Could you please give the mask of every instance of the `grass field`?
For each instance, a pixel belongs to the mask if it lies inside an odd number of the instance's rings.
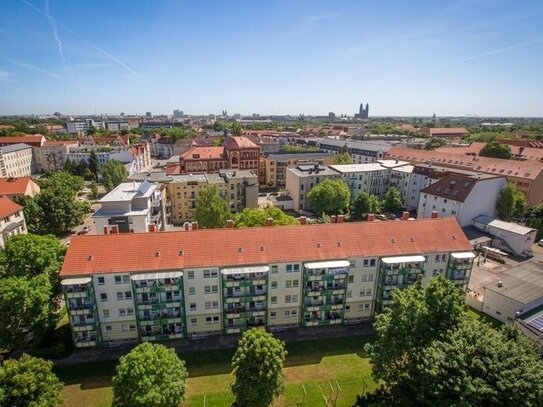
[[[287,344],[288,356],[285,364],[286,390],[277,402],[280,407],[295,406],[303,400],[303,385],[308,392],[303,405],[309,407],[326,405],[322,396],[329,397],[333,385],[332,396],[338,394],[336,407],[352,406],[357,394],[374,389],[375,384],[371,378],[371,367],[363,349],[364,343],[373,340],[373,336],[355,336],[345,338],[308,341]],[[179,355],[185,360],[189,374],[185,406],[204,406],[204,396],[206,407],[215,407],[230,406],[233,400],[229,385],[233,379],[231,372],[230,363],[234,350],[228,349],[183,354]],[[112,396],[110,380],[114,372],[116,362],[101,362],[58,369],[55,371],[66,384],[63,392],[64,406],[103,407],[110,405]]]

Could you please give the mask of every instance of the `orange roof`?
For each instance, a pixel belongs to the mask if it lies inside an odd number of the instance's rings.
[[[443,218],[406,221],[372,222],[354,222],[335,224],[234,229],[218,229],[172,232],[159,232],[85,236],[73,236],[61,270],[61,276],[180,269],[199,267],[230,266],[290,262],[341,259],[356,257],[388,256],[471,250],[471,246],[455,218]]]
[[[4,197],[0,197],[0,218],[6,217],[10,215],[23,209],[22,206],[18,205],[8,198],[3,196]]]
[[[24,195],[26,192],[30,183],[34,181],[27,177],[21,177],[19,178],[4,178],[0,179],[0,195]]]
[[[216,159],[220,159],[224,158],[223,155],[224,151],[224,147],[208,147],[198,146],[189,149],[180,156],[182,160],[197,160]],[[194,155],[198,155],[199,157],[195,159]]]
[[[76,140],[54,140],[52,141],[47,141],[42,145],[47,146],[56,146],[72,144],[78,144],[78,141]]]
[[[227,137],[224,142],[224,147],[227,148],[231,149],[242,148],[257,148],[259,147],[246,137],[236,137],[230,136],[232,137]]]
[[[476,172],[528,179],[536,179],[543,170],[543,164],[534,160],[527,160],[523,161],[470,156],[462,153],[443,152],[438,150],[430,151],[427,150],[393,147],[386,153],[386,158],[407,161],[414,163],[427,163],[440,164],[441,166],[466,169]]]
[[[46,140],[44,136],[40,135],[27,135],[23,136],[0,137],[0,145],[10,145],[14,144],[23,143],[33,146],[41,146]]]
[[[524,159],[541,160],[543,159],[543,149],[539,148],[527,147],[513,145],[509,145],[511,152],[513,156],[517,156]],[[435,150],[441,152],[461,153],[471,155],[478,155],[480,151],[485,145],[485,143],[479,142],[472,142],[469,146],[463,147],[442,147]]]
[[[450,127],[452,128],[429,128],[424,131],[431,136],[435,136],[440,134],[451,135],[455,134],[456,135],[460,135],[469,134],[468,130],[464,128],[454,128]]]

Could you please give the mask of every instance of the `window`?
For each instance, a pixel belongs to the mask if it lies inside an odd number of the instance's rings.
[[[291,303],[292,297],[291,295],[286,295],[285,298],[285,303]]]
[[[122,276],[123,282],[124,283],[130,283],[130,276],[128,275],[124,275]]]
[[[218,309],[219,307],[219,302],[217,301],[213,301],[212,304],[212,308],[214,309]]]
[[[299,264],[287,264],[286,268],[286,272],[289,273],[295,272],[299,272]]]
[[[293,287],[299,287],[299,280],[297,279],[292,280],[293,282]]]
[[[289,317],[291,316],[290,311],[291,310],[286,310],[285,312],[284,310],[284,315],[285,317]]]
[[[374,259],[370,259],[370,267],[375,267],[376,264],[376,260]]]
[[[190,303],[189,307],[190,311],[196,311],[197,307],[196,309],[196,303]]]
[[[349,276],[348,277],[348,283],[353,283],[354,281],[354,277],[355,276],[351,275]]]
[[[99,277],[97,278],[98,284],[99,285],[104,285],[105,283],[105,278],[103,277]]]
[[[212,293],[218,293],[218,285],[213,285],[212,288]]]
[[[345,308],[346,312],[350,312],[350,305],[346,305]]]
[[[121,324],[121,332],[128,332],[129,330],[129,325],[127,324]]]
[[[129,307],[129,308],[126,309],[127,313],[127,316],[133,316],[134,314],[134,309]]]
[[[206,324],[212,324],[212,317],[206,317]]]
[[[440,261],[440,255],[439,254],[435,256],[435,261],[438,262]]]
[[[370,307],[370,304],[368,303],[364,303],[362,304],[358,304],[358,311],[368,311]]]
[[[194,295],[196,294],[195,287],[189,287],[189,295]]]
[[[275,296],[273,296],[269,299],[271,300],[271,304],[276,304],[277,302],[277,297]]]
[[[211,301],[206,301],[205,304],[205,309],[207,310],[211,309],[211,303],[212,305]]]
[[[104,318],[108,318],[110,317],[110,313],[109,309],[104,309],[102,310],[103,316]]]
[[[349,289],[346,293],[346,297],[349,298],[353,297],[352,296],[352,291],[350,290]]]
[[[108,332],[112,332],[112,326],[110,325],[106,325],[105,327],[105,331]]]
[[[272,265],[271,268],[271,274],[277,274],[278,272],[278,266],[276,265]]]
[[[372,273],[370,273],[369,272],[367,281],[371,282],[371,280],[372,282],[374,278],[374,274]]]
[[[354,260],[350,260],[349,263],[350,263],[349,267],[352,268],[356,267],[356,261]]]
[[[124,293],[122,292],[117,292],[117,300],[119,301],[124,300]]]
[[[298,295],[296,294],[295,293],[292,297],[292,302],[294,303],[298,302]]]
[[[136,329],[136,325],[134,324],[129,324],[129,331],[134,332]]]
[[[211,277],[211,273],[210,270],[204,270],[203,273],[203,277],[205,278],[209,278]]]
[[[126,291],[125,294],[125,299],[128,300],[132,299],[132,292],[130,291]]]
[[[194,272],[193,270],[189,270],[187,273],[188,279],[194,279]]]
[[[275,319],[276,317],[276,311],[272,311],[271,313],[270,311],[270,317],[271,319]]]
[[[218,271],[216,270],[212,270],[211,273],[211,278],[217,278],[218,276]]]
[[[211,286],[204,286],[204,294],[210,294],[211,292]]]
[[[433,269],[432,274],[432,276],[436,276],[437,274],[437,269]]]
[[[278,284],[277,281],[272,281],[271,284],[271,288],[273,289],[277,289]]]
[[[119,311],[119,317],[125,317],[126,315],[126,310],[125,308],[121,308],[117,311]]]
[[[190,320],[190,324],[192,325],[196,325],[197,323],[197,318],[191,318]]]
[[[286,288],[292,288],[292,280],[286,280],[285,287]]]
[[[108,298],[107,300],[107,295],[106,293],[102,293],[101,292],[100,297],[101,302],[107,302]]]
[[[441,259],[442,262],[445,262],[447,257],[447,256],[446,254],[442,254]]]
[[[115,285],[116,284],[121,284],[122,282],[122,277],[120,276],[114,276]]]

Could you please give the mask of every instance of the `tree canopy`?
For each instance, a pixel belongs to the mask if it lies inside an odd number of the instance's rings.
[[[24,354],[18,359],[9,359],[3,362],[0,366],[0,406],[6,406],[21,407],[25,406],[32,407],[55,407],[60,405],[62,400],[61,396],[62,384],[52,371],[53,362],[47,361]]]
[[[347,153],[342,153],[334,155],[334,161],[333,161],[335,165],[348,164],[353,164],[353,159],[351,155]]]
[[[537,229],[537,238],[539,239],[543,238],[543,204],[539,204],[539,205],[529,210],[528,215],[527,226]]]
[[[254,328],[243,333],[232,361],[235,381],[232,385],[232,390],[236,398],[235,407],[266,407],[271,405],[275,398],[279,396],[284,390],[283,364],[287,354],[283,342],[273,337],[273,335],[257,328]]]
[[[237,122],[233,122],[231,125],[231,134],[234,136],[240,137],[243,136],[243,128],[241,124]]]
[[[358,405],[427,406],[452,406],[522,405],[527,406],[541,405],[543,394],[543,364],[534,346],[514,328],[507,327],[499,331],[464,314],[463,293],[444,277],[439,276],[431,279],[427,289],[419,282],[409,289],[394,291],[394,301],[377,316],[375,326],[377,338],[373,344],[366,345],[373,367],[372,376],[383,385],[375,392],[359,398]]]
[[[496,203],[497,216],[504,221],[510,221],[515,218],[523,215],[526,209],[526,200],[525,195],[517,189],[513,182],[507,182],[507,183],[500,193],[499,198]]]
[[[88,164],[88,169],[92,175],[93,179],[97,181],[98,177],[100,169],[98,158],[94,150],[95,149],[93,149],[90,154]]]
[[[118,161],[111,159],[106,162],[102,167],[101,174],[102,174],[103,184],[107,191],[110,191],[124,181],[125,181],[128,176],[128,172],[124,165]]]
[[[160,407],[177,407],[184,399],[187,374],[184,362],[178,357],[173,349],[169,349],[160,344],[152,344],[148,342],[143,342],[126,355],[121,357],[116,368],[116,373],[112,380],[113,388],[113,407],[145,407],[149,406]]]
[[[348,211],[350,198],[350,192],[349,188],[345,182],[341,180],[337,180],[325,179],[310,190],[307,196],[312,210],[317,214],[322,215],[320,214],[332,215],[343,214]]]
[[[226,221],[231,218],[230,210],[227,202],[220,197],[218,186],[212,185],[199,190],[197,195],[195,217],[200,227],[205,228],[221,228],[226,226]]]
[[[234,220],[234,227],[245,227],[266,226],[267,219],[272,217],[274,221],[274,225],[280,226],[289,225],[297,225],[298,223],[297,219],[292,216],[288,215],[279,208],[272,207],[274,208],[253,208],[255,209],[246,208],[241,212],[235,215]]]
[[[428,140],[423,148],[426,150],[433,150],[437,148],[445,146],[448,142],[446,140],[442,138],[433,137],[429,139]]]
[[[508,145],[502,144],[496,141],[491,141],[486,143],[484,147],[480,150],[479,155],[483,157],[499,158],[506,159],[510,159],[512,155],[511,149]]]
[[[380,202],[378,198],[374,195],[370,195],[364,191],[356,196],[351,205],[351,214],[354,220],[362,220],[369,212],[374,214],[380,212]]]
[[[396,187],[391,187],[385,195],[383,203],[383,208],[386,212],[395,213],[402,209],[403,205],[400,193]]]

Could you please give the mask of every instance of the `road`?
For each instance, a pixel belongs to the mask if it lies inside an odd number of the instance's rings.
[[[72,229],[72,233],[68,236],[61,239],[61,242],[66,245],[70,241],[71,237],[75,236],[86,227],[91,228],[87,234],[92,235],[96,234],[95,226],[94,221],[91,216],[96,210],[100,208],[100,203],[91,203],[91,209],[92,209],[91,213],[87,215],[83,223]],[[82,196],[81,198],[86,198],[86,196]]]

